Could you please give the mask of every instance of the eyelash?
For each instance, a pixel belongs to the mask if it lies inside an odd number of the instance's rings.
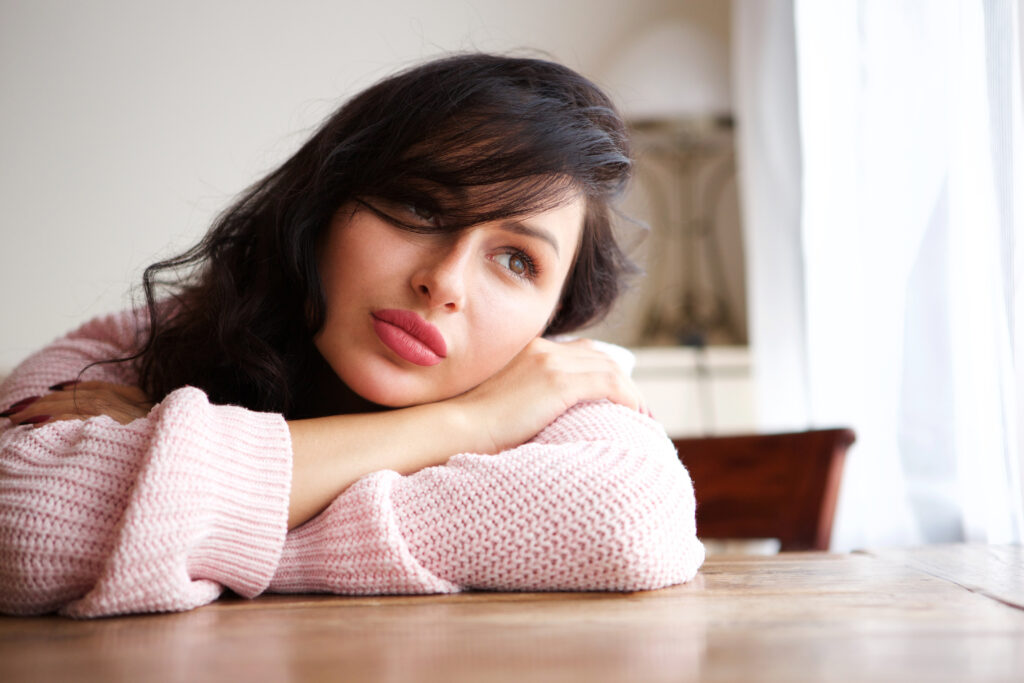
[[[525,272],[521,274],[515,272],[510,268],[499,264],[510,276],[523,281],[531,281],[536,279],[540,275],[540,270],[535,260],[524,250],[517,248],[505,248],[500,254],[521,260],[525,266]]]
[[[432,228],[439,228],[439,216],[430,209],[418,204],[412,203],[406,203],[399,205],[402,211],[411,216],[415,217],[419,225],[428,226]]]
[[[438,214],[431,213],[432,218],[427,219],[420,215],[421,211],[431,212],[418,205],[410,203],[391,203],[391,210],[385,210],[370,202],[359,200],[360,204],[367,208],[379,217],[400,229],[418,233],[436,233],[440,227]],[[415,218],[417,222],[409,222],[397,217],[394,213],[404,213]]]
[[[432,219],[424,219],[419,213],[424,210],[422,206],[410,203],[396,204],[401,210],[425,222],[418,224],[409,224],[367,202],[361,202],[373,212],[382,218],[393,224],[398,228],[414,232],[431,233],[436,231],[439,226],[435,223],[427,223],[428,220],[438,220],[437,215],[431,212]],[[521,274],[517,273],[505,266],[499,265],[509,276],[518,280],[528,282],[535,280],[540,275],[541,270],[536,261],[528,252],[519,248],[510,247],[502,249],[499,254],[520,259],[524,263],[526,270]],[[493,256],[490,260],[494,260]]]

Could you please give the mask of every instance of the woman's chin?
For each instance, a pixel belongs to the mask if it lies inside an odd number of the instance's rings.
[[[404,408],[442,400],[448,396],[437,395],[438,392],[418,387],[410,387],[399,381],[388,382],[378,379],[362,382],[357,379],[346,383],[351,390],[363,399],[369,402],[385,408]]]
[[[371,357],[335,368],[336,375],[349,390],[364,400],[385,408],[401,408],[437,402],[452,398],[469,390],[479,382],[466,381],[465,373],[456,382],[451,373],[439,372],[433,368],[409,368],[397,366],[394,362]]]

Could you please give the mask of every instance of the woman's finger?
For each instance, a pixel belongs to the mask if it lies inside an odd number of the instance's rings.
[[[65,419],[86,419],[104,414],[124,424],[147,414],[152,406],[139,388],[102,382],[80,382],[31,400],[23,400],[7,411],[9,419],[15,424],[38,425]]]
[[[597,371],[599,372],[578,373],[579,380],[585,385],[581,391],[580,400],[594,400],[605,399],[633,410],[640,410],[641,404],[641,397],[639,391],[633,382],[619,371]]]
[[[640,410],[642,401],[638,387],[625,373],[617,361],[599,349],[589,339],[580,339],[567,342],[559,342],[554,345],[564,352],[557,353],[555,363],[559,372],[577,375],[589,375],[588,388],[584,393],[590,398],[605,398],[635,410]]]
[[[148,398],[144,392],[136,386],[97,381],[71,381],[53,385],[60,388],[50,388],[55,392],[66,392],[74,394],[84,391],[110,391],[131,401],[140,402],[148,402]]]
[[[35,428],[61,421],[76,420],[82,421],[101,416],[106,416],[121,424],[128,424],[133,421],[142,417],[145,417],[145,413],[135,413],[128,411],[112,411],[93,415],[87,415],[76,413],[64,413],[55,415],[41,414],[15,423],[20,426],[31,426]]]

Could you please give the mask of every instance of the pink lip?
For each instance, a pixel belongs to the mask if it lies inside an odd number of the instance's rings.
[[[420,366],[431,366],[441,362],[447,355],[446,343],[439,329],[412,311],[397,309],[383,309],[372,313],[374,330],[383,343],[403,359]]]

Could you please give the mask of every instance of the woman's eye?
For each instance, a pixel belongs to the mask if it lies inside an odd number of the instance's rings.
[[[425,208],[419,205],[409,203],[404,205],[404,209],[409,213],[421,221],[434,226],[437,222],[437,215]]]
[[[532,262],[524,252],[512,251],[499,254],[494,257],[494,261],[508,270],[515,275],[521,277],[530,277],[533,273]]]

